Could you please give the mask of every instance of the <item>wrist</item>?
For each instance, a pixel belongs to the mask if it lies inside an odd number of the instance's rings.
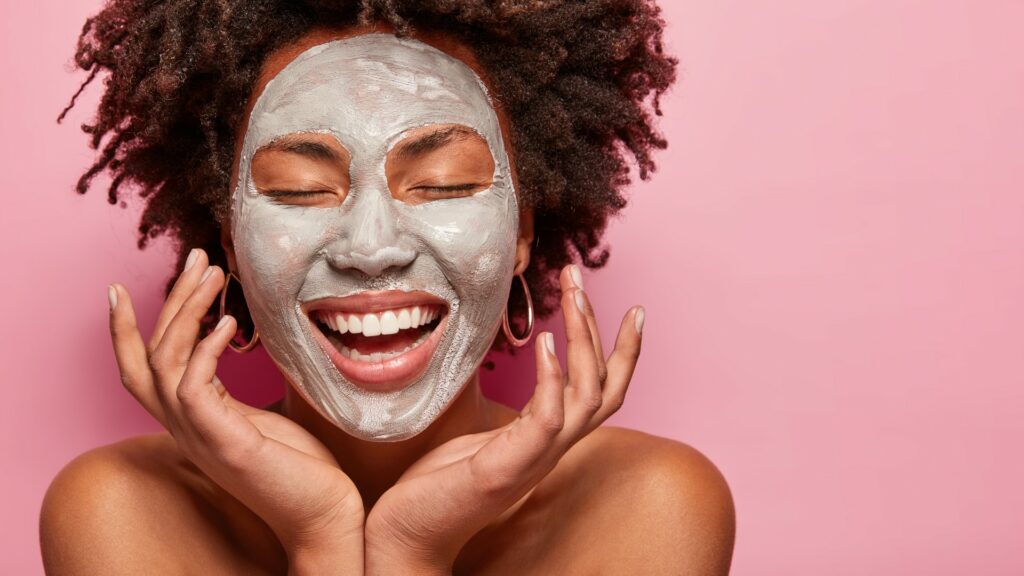
[[[361,513],[340,514],[331,522],[315,529],[307,529],[282,541],[288,558],[290,576],[323,575],[363,575],[364,563],[364,519]]]
[[[415,574],[419,576],[451,576],[453,562],[432,551],[423,550],[403,544],[399,539],[372,539],[367,537],[365,544],[364,564],[366,576],[379,576],[397,574]]]
[[[375,554],[367,551],[364,566],[365,576],[382,576],[398,574],[414,574],[418,576],[452,576],[452,567],[424,561],[413,557],[403,557],[393,554]]]
[[[286,546],[289,567],[288,572],[289,576],[326,575],[362,576],[364,572],[364,545],[361,528],[357,531],[346,530],[330,534],[322,533],[314,540],[308,540],[299,545]]]

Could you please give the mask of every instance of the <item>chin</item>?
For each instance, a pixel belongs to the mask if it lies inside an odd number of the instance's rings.
[[[299,325],[294,338],[281,334],[265,343],[272,358],[303,398],[324,418],[351,436],[368,441],[401,441],[423,432],[446,411],[472,377],[487,351],[501,318],[493,318],[493,330],[469,330],[466,314],[457,298],[450,302],[425,292],[386,292],[363,292],[343,298],[324,298],[300,303],[296,309]],[[479,338],[484,332],[491,338]]]

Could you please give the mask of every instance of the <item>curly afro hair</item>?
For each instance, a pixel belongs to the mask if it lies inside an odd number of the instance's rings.
[[[89,74],[58,121],[72,108],[78,95],[103,71],[105,89],[93,122],[82,126],[99,155],[77,184],[78,193],[85,193],[96,174],[109,173],[108,201],[118,204],[128,183],[146,203],[139,227],[139,247],[163,234],[176,241],[179,270],[191,247],[204,248],[214,263],[226,266],[219,227],[229,213],[230,177],[238,129],[266,55],[317,28],[388,23],[400,37],[416,30],[440,31],[456,38],[472,50],[494,95],[507,115],[522,203],[534,209],[536,239],[526,276],[539,317],[552,313],[558,302],[557,271],[576,258],[590,269],[604,266],[609,254],[600,241],[608,219],[626,205],[622,191],[629,182],[632,163],[644,180],[656,169],[651,153],[668,145],[653,124],[653,115],[661,115],[658,100],[675,79],[676,60],[662,52],[663,19],[652,0],[109,0],[104,9],[85,23],[77,45],[75,64]],[[243,305],[231,311],[245,324],[249,316]],[[522,300],[512,302],[521,314]]]

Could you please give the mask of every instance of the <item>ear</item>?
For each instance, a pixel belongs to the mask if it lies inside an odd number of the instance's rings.
[[[514,270],[515,274],[521,274],[528,266],[530,261],[531,249],[534,239],[534,215],[532,207],[528,207],[521,211],[519,230],[519,234],[516,246],[516,261]]]
[[[220,227],[221,231],[220,238],[222,248],[227,258],[228,270],[229,271],[237,274],[237,267],[233,242],[230,229],[230,221],[222,222]]]

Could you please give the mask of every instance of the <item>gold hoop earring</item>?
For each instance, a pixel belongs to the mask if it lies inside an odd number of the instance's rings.
[[[228,342],[228,346],[237,353],[245,353],[253,349],[259,341],[259,334],[254,325],[253,336],[250,341],[240,346],[234,343],[234,337]],[[225,278],[225,283],[220,296],[220,317],[223,318],[226,313],[226,306],[227,292],[232,278],[241,285],[240,279],[230,270]]]
[[[532,335],[534,328],[534,310],[532,300],[528,286],[522,274],[515,275],[519,280],[523,288],[527,306],[527,323],[526,332],[523,337],[518,337],[513,334],[510,325],[507,304],[502,316],[502,328],[505,336],[511,344],[517,347],[521,347],[528,343]]]

